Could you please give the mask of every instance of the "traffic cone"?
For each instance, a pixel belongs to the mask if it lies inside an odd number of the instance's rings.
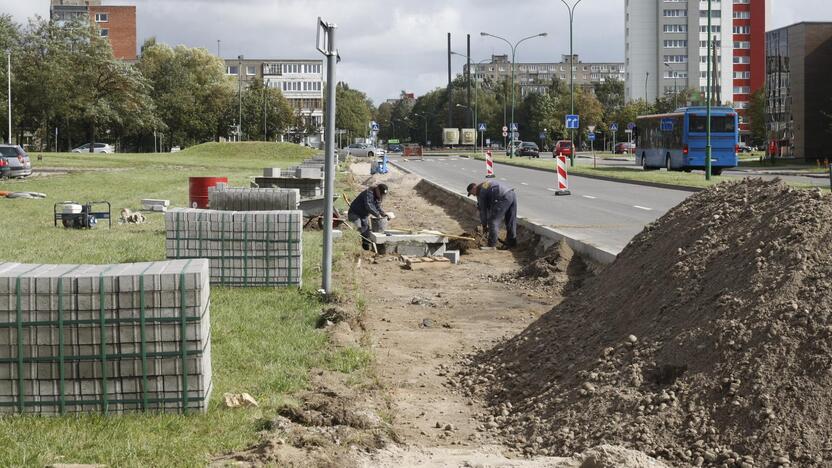
[[[572,194],[569,189],[568,176],[568,165],[566,156],[561,155],[557,157],[557,179],[558,189],[555,193],[556,196],[567,196]]]
[[[486,178],[495,178],[494,169],[493,155],[491,150],[486,150],[486,165],[487,173]]]

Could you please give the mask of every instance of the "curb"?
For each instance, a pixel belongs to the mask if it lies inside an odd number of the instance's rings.
[[[518,217],[518,226],[531,232],[539,236],[546,241],[546,248],[563,240],[577,253],[598,263],[606,265],[613,263],[617,257],[615,253],[602,249],[588,243],[570,237],[550,227],[539,224],[531,221],[526,218]],[[476,202],[465,196],[439,184],[422,177],[422,181],[435,189],[469,204],[476,208]],[[394,167],[408,174],[414,173],[396,163],[391,163]]]

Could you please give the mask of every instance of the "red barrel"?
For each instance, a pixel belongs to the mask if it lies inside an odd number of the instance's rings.
[[[189,206],[192,208],[208,208],[209,200],[208,193],[209,187],[214,187],[220,183],[228,183],[227,177],[189,177]]]

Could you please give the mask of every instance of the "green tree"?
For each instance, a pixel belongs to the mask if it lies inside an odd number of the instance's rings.
[[[283,135],[294,122],[295,114],[289,103],[283,96],[280,90],[265,87],[263,81],[258,79],[252,82],[244,91],[242,99],[243,115],[243,133],[248,140],[275,141],[279,135]]]
[[[236,122],[236,112],[232,113],[228,109],[237,105],[235,84],[226,75],[223,61],[205,50],[180,46],[173,48],[167,45],[158,43],[152,38],[145,42],[137,68],[152,84],[152,95],[157,108],[159,117],[167,129],[168,139],[172,144],[183,146],[214,140],[227,135],[232,124]]]
[[[766,116],[766,92],[764,87],[752,93],[749,106],[747,110],[746,118],[750,120],[752,145],[765,146],[768,139],[768,134]]]
[[[356,136],[368,134],[368,126],[372,119],[374,112],[372,103],[364,93],[350,88],[348,84],[342,82],[337,84],[336,89],[336,128],[346,130],[352,135]]]

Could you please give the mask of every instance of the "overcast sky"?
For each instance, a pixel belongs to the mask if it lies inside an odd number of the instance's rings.
[[[366,92],[376,104],[405,90],[420,94],[447,82],[447,31],[453,34],[453,50],[465,54],[465,34],[472,35],[472,59],[479,60],[508,51],[505,43],[479,35],[482,30],[514,40],[541,32],[549,32],[548,38],[529,40],[518,49],[517,61],[559,61],[561,54],[568,54],[569,42],[566,8],[559,0],[455,0],[133,0],[105,0],[106,5],[133,4],[137,5],[139,42],[154,35],[162,42],[207,48],[216,53],[219,39],[223,57],[235,57],[240,54],[254,58],[319,58],[315,46],[315,26],[318,15],[338,25],[338,46],[343,60],[338,69],[338,79]],[[575,23],[575,50],[583,61],[624,61],[624,0],[584,0],[577,9]],[[776,28],[800,21],[832,21],[832,0],[773,0],[771,27]],[[11,13],[19,23],[34,15],[48,16],[49,0],[0,0],[0,13]],[[454,73],[460,73],[464,58],[454,57]]]

